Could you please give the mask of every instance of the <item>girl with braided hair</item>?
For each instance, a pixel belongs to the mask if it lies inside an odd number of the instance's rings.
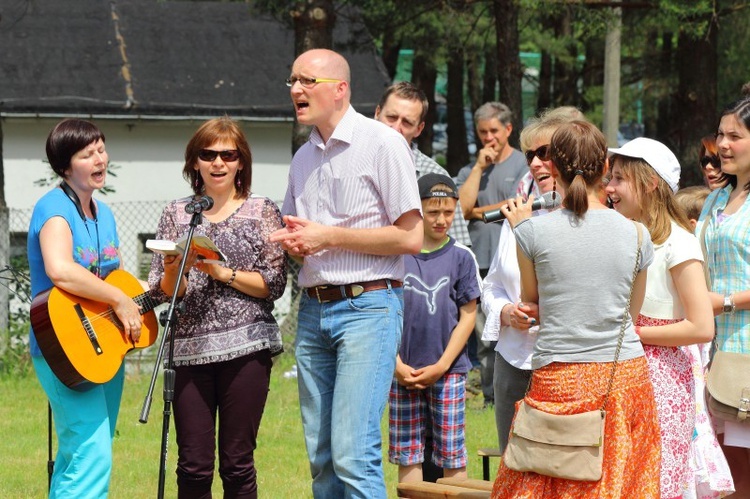
[[[504,210],[517,238],[523,302],[537,303],[539,331],[532,358],[532,380],[523,402],[530,407],[552,414],[577,414],[606,407],[602,475],[599,481],[578,481],[513,470],[501,463],[492,493],[493,498],[659,497],[660,436],[653,393],[645,357],[631,318],[637,317],[644,297],[647,267],[653,259],[654,249],[647,230],[641,225],[642,242],[639,255],[637,225],[606,207],[601,200],[601,181],[607,169],[607,143],[602,133],[589,122],[573,121],[557,129],[551,139],[549,152],[557,182],[566,192],[562,209],[531,218],[532,197],[525,203],[519,196]]]

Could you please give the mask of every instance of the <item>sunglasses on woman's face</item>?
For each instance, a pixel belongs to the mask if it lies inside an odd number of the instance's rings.
[[[239,160],[240,155],[238,150],[228,150],[218,151],[207,149],[202,149],[198,155],[199,159],[207,162],[211,162],[215,160],[217,156],[220,156],[223,161],[227,162],[231,162]]]
[[[537,157],[542,161],[549,161],[549,144],[543,145],[536,149],[532,150],[528,150],[524,153],[528,164],[530,165],[535,157]]]
[[[712,155],[710,156],[703,156],[700,160],[701,168],[706,169],[710,165],[715,169],[720,169],[720,157]]]

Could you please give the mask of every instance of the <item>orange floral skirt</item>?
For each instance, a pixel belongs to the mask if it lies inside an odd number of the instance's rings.
[[[509,469],[501,462],[492,492],[492,498],[637,498],[641,499],[658,498],[660,494],[660,464],[661,454],[660,431],[652,386],[645,356],[631,360],[618,362],[615,378],[606,408],[605,439],[602,479],[596,482],[575,481],[549,477],[531,472],[517,472]],[[553,363],[534,371],[531,387],[524,400],[532,407],[554,414],[576,414],[600,408],[611,375],[612,363]]]

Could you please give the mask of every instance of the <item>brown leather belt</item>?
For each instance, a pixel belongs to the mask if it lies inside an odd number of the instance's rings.
[[[308,296],[318,300],[320,304],[347,298],[353,298],[358,296],[365,292],[384,289],[388,288],[390,282],[390,287],[399,289],[402,285],[401,281],[386,279],[377,280],[343,285],[323,285],[307,288],[305,290]]]

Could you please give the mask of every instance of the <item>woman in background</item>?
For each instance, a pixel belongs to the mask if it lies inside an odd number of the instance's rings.
[[[109,304],[124,327],[124,331],[135,342],[140,337],[141,321],[139,305],[120,289],[102,280],[114,270],[122,267],[118,236],[114,216],[108,206],[92,197],[95,191],[104,187],[109,159],[105,146],[105,136],[98,127],[86,120],[68,119],[57,124],[49,134],[46,144],[47,157],[53,170],[63,181],[35,204],[28,233],[27,246],[33,296],[54,286],[77,296]],[[100,384],[84,383],[70,389],[56,377],[41,352],[33,329],[30,333],[30,352],[37,376],[49,400],[54,418],[58,446],[49,494],[50,498],[107,497],[112,464],[112,446],[124,382],[124,366],[120,368],[110,381]]]
[[[282,227],[280,211],[270,199],[251,196],[252,162],[250,148],[238,124],[227,117],[206,121],[192,137],[186,148],[183,174],[196,196],[206,195],[214,199],[213,207],[203,212],[202,224],[194,232],[209,237],[227,257],[226,265],[201,262],[192,251],[188,253],[187,275],[180,277],[179,292],[186,310],[179,317],[175,330],[174,361],[176,375],[174,408],[176,437],[178,448],[177,478],[179,498],[210,498],[218,433],[219,467],[225,498],[257,498],[257,485],[253,454],[256,447],[258,431],[268,392],[273,356],[281,352],[282,342],[278,326],[272,314],[275,300],[283,294],[286,283],[285,255],[279,244],[268,243],[268,235]],[[175,289],[180,258],[155,254],[148,281],[155,294],[165,300]],[[170,203],[162,213],[157,232],[157,238],[176,240],[187,233],[191,217],[184,208],[193,198],[183,198]]]
[[[719,351],[750,354],[750,291],[747,284],[750,280],[750,205],[747,198],[750,191],[750,98],[746,97],[731,104],[723,111],[716,137],[722,172],[727,182],[725,186],[712,192],[707,199],[695,234],[700,234],[706,223],[704,238],[711,290],[711,301],[716,319],[716,343]],[[714,424],[732,473],[737,497],[750,497],[750,427],[739,423],[714,419]]]
[[[562,209],[537,217],[531,217],[530,204],[519,197],[506,208],[507,218],[513,225],[519,248],[518,254],[523,303],[538,303],[540,327],[532,358],[532,381],[523,403],[551,414],[575,414],[600,409],[607,394],[603,470],[601,479],[595,482],[561,479],[530,472],[512,471],[502,461],[492,492],[494,498],[523,497],[624,497],[657,498],[659,494],[660,437],[653,394],[643,350],[630,318],[637,316],[644,296],[647,267],[653,259],[653,247],[646,229],[642,228],[641,257],[637,267],[638,231],[635,224],[606,207],[601,200],[601,183],[607,167],[607,140],[597,128],[587,122],[576,121],[563,125],[553,134],[550,145],[550,156],[558,182],[566,191]],[[610,392],[607,386],[614,368],[615,375]],[[624,337],[618,347],[625,314]],[[629,315],[623,313],[629,302],[632,287]],[[620,358],[613,367],[617,350]]]
[[[707,135],[701,139],[701,145],[699,151],[699,162],[704,180],[706,186],[712,191],[718,188],[726,186],[726,178],[722,175],[720,158],[719,158],[715,135]]]

